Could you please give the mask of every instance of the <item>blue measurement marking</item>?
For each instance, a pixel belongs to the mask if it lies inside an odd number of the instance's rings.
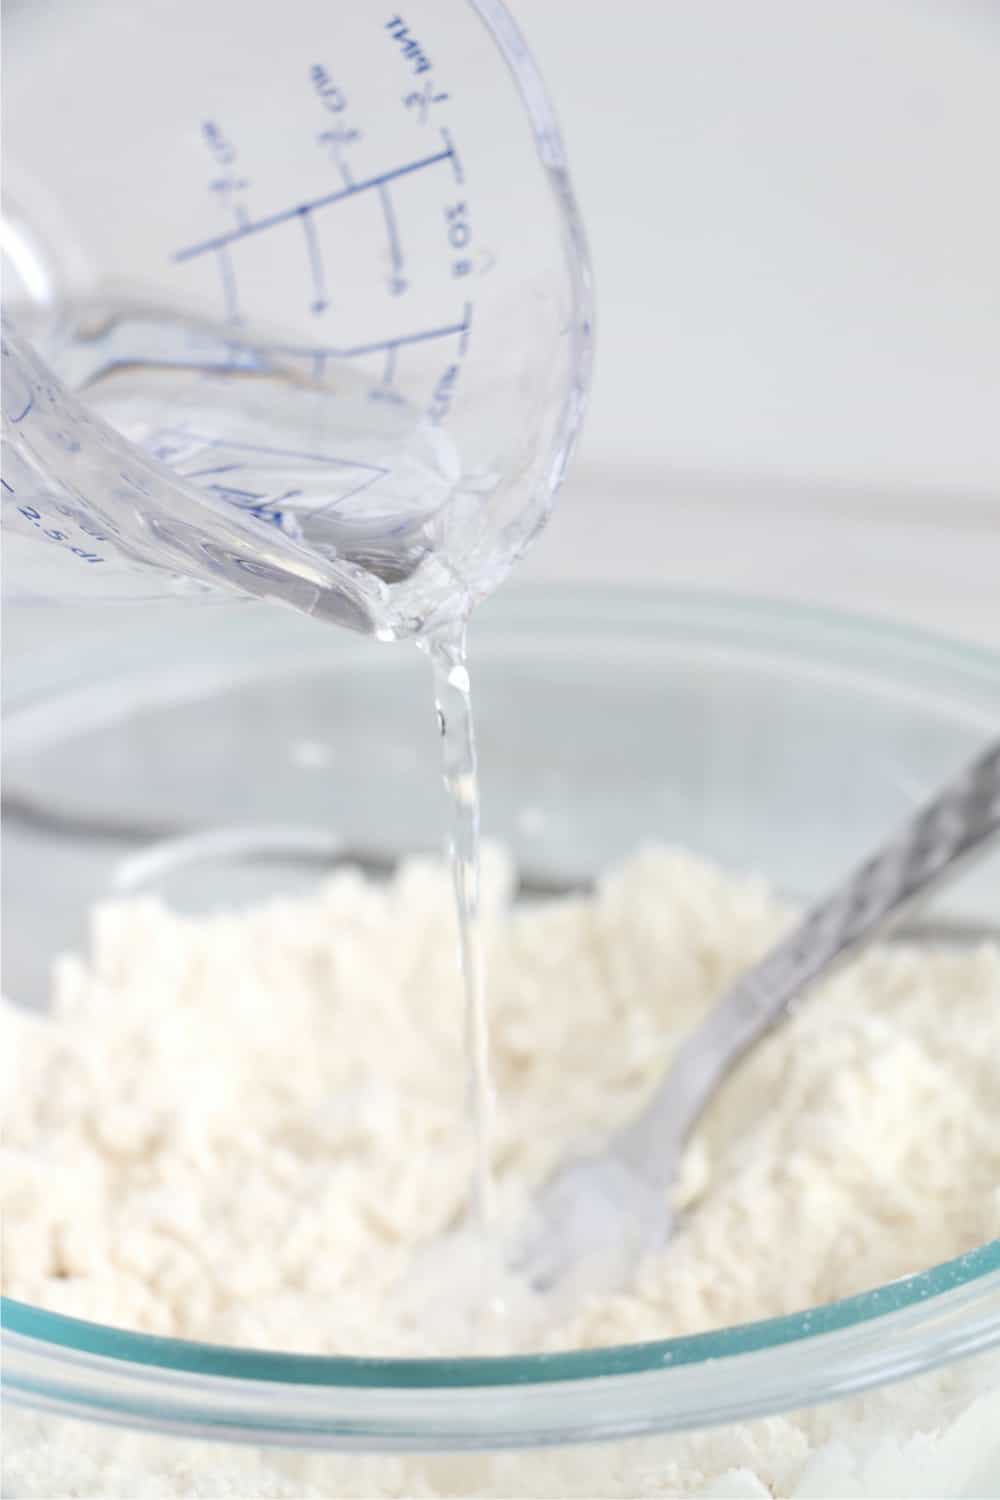
[[[232,472],[239,469],[242,466],[238,464],[225,464],[211,468],[194,471],[190,471],[183,477],[192,478],[196,478],[207,477],[220,474]]]
[[[462,322],[377,341],[367,344],[340,348],[332,346],[317,348],[288,345],[271,345],[261,346],[263,351],[270,354],[297,355],[307,355],[346,359],[402,347],[407,345],[450,336],[468,334],[468,319]],[[471,310],[471,304],[466,304],[467,315]]]
[[[389,243],[392,268],[396,274],[402,271],[403,261],[396,217],[387,186],[383,183],[379,185],[378,191],[383,211]]]
[[[214,484],[206,487],[210,491],[224,497],[238,499],[244,499],[252,501],[260,501],[266,498],[264,492],[257,492],[219,484]],[[182,477],[188,478],[195,477],[190,475],[183,475]]]
[[[269,449],[261,443],[234,443],[228,438],[214,438],[200,432],[193,432],[188,428],[179,429],[161,428],[157,437],[174,437],[187,438],[194,443],[203,443],[207,449],[233,449],[238,453],[263,453],[272,459],[307,459],[311,463],[337,463],[344,468],[360,468],[369,469],[375,474],[391,474],[391,469],[385,468],[384,463],[368,463],[361,459],[339,459],[328,453],[308,453],[301,449]]]
[[[235,324],[242,322],[240,311],[237,288],[231,258],[227,247],[223,245],[217,248],[217,258],[222,282],[227,322]]]
[[[319,516],[356,496],[392,472],[390,467],[369,462],[300,450],[288,450],[260,444],[244,443],[197,433],[185,427],[181,429],[160,429],[155,436],[158,448],[163,449],[165,439],[178,438],[198,442],[208,448],[221,448],[245,453],[249,455],[298,459],[325,465],[361,471],[362,477],[349,489],[335,496],[324,505],[309,506],[308,513],[313,516]],[[203,488],[232,503],[250,502],[248,509],[255,513],[263,513],[264,508],[274,509],[279,503],[301,495],[302,490],[292,490],[275,497],[262,492],[240,488],[235,485],[216,483]],[[175,465],[176,472],[186,479],[204,478],[214,474],[235,473],[247,466],[234,462],[212,468],[186,472],[181,465]],[[276,525],[281,523],[281,512],[275,510]]]
[[[440,127],[440,134],[445,147],[445,153],[451,160],[453,172],[456,182],[461,186],[465,181],[465,175],[463,166],[454,145],[450,131],[444,127]]]
[[[159,429],[156,435],[157,439],[168,438],[179,438],[200,443],[209,448],[222,448],[274,457],[289,458],[298,458],[317,463],[370,470],[375,476],[385,476],[392,472],[390,468],[365,461],[337,457],[332,455],[301,450],[290,450],[252,443],[233,441],[227,438],[202,434],[187,428],[181,429]]]
[[[308,210],[302,210],[300,215],[307,246],[314,292],[311,309],[314,314],[319,315],[329,307],[321,249],[311,214]]]
[[[464,305],[463,320],[461,327],[461,336],[459,344],[459,355],[464,358],[467,352],[471,329],[471,324],[473,305],[471,301],[467,301]]]
[[[25,399],[25,403],[21,411],[16,414],[8,416],[12,425],[16,425],[23,421],[26,416],[30,413],[34,405],[34,396],[29,393]]]
[[[450,144],[447,149],[309,201],[260,219],[252,220],[233,230],[176,251],[172,257],[175,262],[183,262],[210,251],[217,250],[256,233],[262,232],[301,215],[346,199],[364,191],[413,173],[451,158],[452,150]]]
[[[383,373],[383,386],[390,386],[394,380],[397,358],[397,347],[390,347],[386,352],[386,358]]]
[[[0,484],[6,491],[12,495],[16,493],[14,489],[5,478],[0,477]]]
[[[318,350],[313,353],[312,367],[312,372],[314,380],[319,380],[324,377],[326,368],[327,356],[323,351]]]

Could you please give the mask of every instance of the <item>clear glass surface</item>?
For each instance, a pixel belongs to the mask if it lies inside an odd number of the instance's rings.
[[[294,0],[280,7],[156,0],[138,11],[115,0],[87,8],[51,1],[12,12],[5,50],[5,298],[11,325],[4,349],[6,583],[9,597],[154,596],[171,592],[173,574],[204,585],[227,584],[368,632],[400,637],[459,614],[498,584],[547,515],[576,433],[590,372],[590,307],[586,254],[556,126],[531,57],[498,0],[417,0],[402,18],[370,4],[346,7]]]

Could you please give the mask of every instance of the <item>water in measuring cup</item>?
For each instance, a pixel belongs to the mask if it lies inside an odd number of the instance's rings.
[[[30,351],[5,334],[5,438],[11,460],[5,510],[34,543],[24,565],[38,566],[38,538],[49,540],[49,556],[75,554],[69,593],[90,564],[98,587],[125,562],[155,594],[169,577],[223,584],[386,639],[416,634],[444,600],[457,616],[466,608],[464,586],[451,559],[463,476],[459,456],[449,436],[403,400],[377,400],[353,368],[329,360],[314,368],[233,341],[231,330],[139,309],[78,311],[45,338],[44,357],[68,389],[56,388]]]

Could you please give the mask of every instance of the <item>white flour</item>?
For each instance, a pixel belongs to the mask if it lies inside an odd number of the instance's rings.
[[[0,1053],[12,1080],[2,1150],[5,1291],[52,1309],[157,1333],[310,1352],[435,1353],[455,1336],[438,1317],[414,1323],[395,1296],[419,1247],[456,1224],[470,1172],[461,1007],[448,876],[437,865],[413,862],[387,887],[339,873],[312,895],[238,915],[186,920],[145,899],[98,910],[88,960],[64,959],[56,972],[52,1019],[3,1008]],[[646,1260],[626,1293],[598,1297],[531,1332],[531,1347],[591,1346],[670,1336],[792,1311],[872,1286],[964,1252],[1000,1232],[1000,951],[987,945],[977,951],[875,950],[829,983],[748,1061],[690,1144],[678,1191],[688,1213],[667,1250]],[[732,879],[689,857],[650,849],[608,876],[595,896],[507,912],[508,870],[499,855],[486,862],[484,898],[498,1110],[494,1167],[509,1213],[570,1145],[631,1115],[686,1031],[727,981],[771,943],[787,918],[762,884]],[[181,1445],[143,1437],[154,1488],[123,1488],[120,1436],[67,1443],[57,1492],[52,1444],[30,1442],[27,1420],[22,1445],[8,1441],[9,1495],[361,1494],[360,1489],[310,1488],[289,1460],[240,1454],[236,1488],[215,1487]],[[805,1416],[699,1438],[671,1440],[681,1468],[644,1481],[643,1494],[880,1493],[870,1489],[793,1488],[837,1460],[821,1418]],[[467,1460],[458,1488],[449,1488],[447,1461],[409,1460],[362,1493],[535,1494],[635,1493],[611,1461],[538,1458],[534,1489],[516,1489],[515,1458]],[[493,1348],[524,1347],[529,1335],[515,1319],[480,1332]],[[889,1397],[876,1394],[858,1403],[858,1432]],[[753,1471],[757,1488],[732,1489],[734,1470]]]

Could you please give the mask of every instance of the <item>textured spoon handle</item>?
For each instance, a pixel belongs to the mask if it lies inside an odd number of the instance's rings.
[[[1000,743],[994,745],[911,818],[895,839],[861,865],[833,894],[812,909],[788,938],[781,942],[738,986],[727,1009],[731,1023],[744,1013],[743,1029],[752,1040],[761,1026],[776,1020],[803,987],[882,928],[919,895],[926,893],[936,882],[1000,830]]]
[[[706,1102],[734,1062],[787,1012],[809,984],[835,967],[947,874],[1000,831],[1000,741],[989,748],[909,820],[893,840],[864,863],[736,984],[680,1049],[664,1081],[645,1110],[619,1137],[614,1150],[635,1166],[669,1181],[677,1149]]]

